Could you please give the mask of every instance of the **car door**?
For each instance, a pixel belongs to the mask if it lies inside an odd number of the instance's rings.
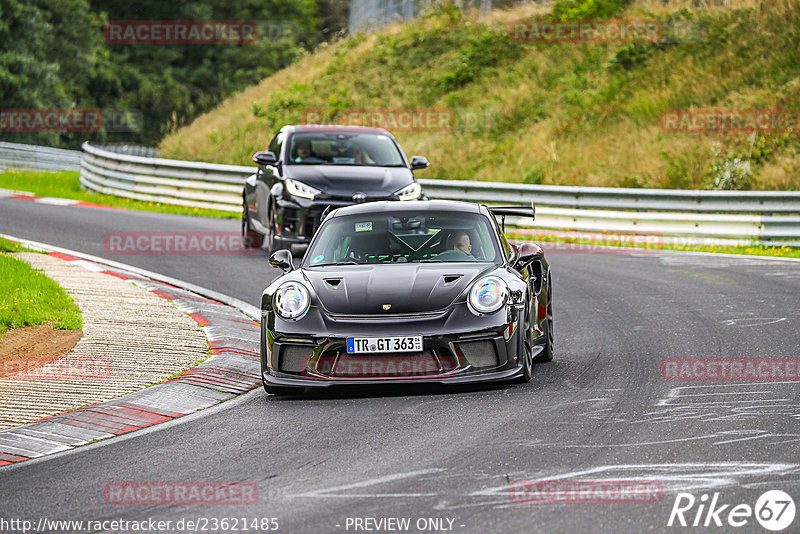
[[[264,227],[268,227],[270,223],[269,215],[270,197],[270,193],[275,185],[282,180],[281,174],[283,162],[283,156],[282,152],[286,134],[285,130],[280,130],[271,141],[267,149],[275,154],[279,161],[274,165],[259,165],[256,175],[255,195],[256,207],[255,217]]]

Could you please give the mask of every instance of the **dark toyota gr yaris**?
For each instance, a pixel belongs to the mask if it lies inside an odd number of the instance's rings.
[[[413,156],[408,159],[393,136],[385,129],[351,126],[307,126],[284,126],[272,140],[267,151],[256,153],[253,158],[258,165],[258,171],[246,180],[243,192],[242,231],[248,246],[259,248],[266,241],[267,247],[272,251],[308,244],[318,227],[321,214],[325,209],[378,200],[410,201],[425,197],[412,171],[430,166],[427,159],[421,156]]]
[[[261,368],[264,387],[268,393],[289,394],[301,388],[317,388],[340,384],[428,382],[451,384],[483,381],[530,380],[534,362],[553,359],[553,324],[550,268],[541,248],[532,243],[510,246],[495,216],[533,216],[533,207],[488,207],[474,204],[439,200],[414,202],[376,202],[335,209],[324,218],[299,267],[294,268],[289,250],[273,252],[270,263],[286,272],[267,287],[262,295]]]

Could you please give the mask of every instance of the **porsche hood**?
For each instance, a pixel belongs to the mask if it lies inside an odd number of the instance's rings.
[[[334,270],[323,269],[303,271],[324,308],[330,313],[346,315],[383,315],[431,312],[446,308],[463,294],[474,280],[496,268],[494,264],[465,262],[436,264],[416,263],[343,266]]]

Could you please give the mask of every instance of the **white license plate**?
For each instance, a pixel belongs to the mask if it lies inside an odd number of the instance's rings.
[[[358,353],[381,353],[404,352],[422,352],[422,336],[406,336],[404,337],[347,338],[347,353],[355,354]]]

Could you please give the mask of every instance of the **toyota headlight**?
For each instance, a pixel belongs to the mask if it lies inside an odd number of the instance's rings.
[[[285,183],[288,191],[291,195],[303,198],[313,199],[317,195],[321,193],[320,190],[298,181],[290,179],[286,179]]]
[[[302,283],[296,282],[285,282],[279,286],[275,294],[274,301],[274,307],[277,313],[285,319],[292,320],[298,320],[307,312],[310,304],[310,298],[308,290]]]
[[[415,200],[420,196],[421,192],[421,187],[418,182],[414,182],[404,187],[394,193],[398,200],[403,201]]]
[[[477,315],[487,314],[497,311],[506,303],[508,295],[508,288],[506,283],[501,279],[495,276],[489,276],[476,281],[469,290],[467,302],[471,311]]]

